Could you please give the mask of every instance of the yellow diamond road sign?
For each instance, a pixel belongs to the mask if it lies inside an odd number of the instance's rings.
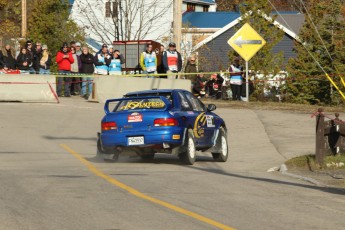
[[[228,40],[228,44],[246,61],[249,61],[266,43],[266,41],[247,23],[246,23]]]

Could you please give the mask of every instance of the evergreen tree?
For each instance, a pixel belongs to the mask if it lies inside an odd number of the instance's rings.
[[[282,52],[275,54],[272,52],[272,48],[282,39],[284,35],[284,31],[272,25],[277,16],[277,15],[271,17],[272,21],[267,19],[272,11],[271,5],[267,3],[267,0],[246,0],[240,8],[241,14],[243,19],[237,26],[237,30],[241,28],[245,23],[249,23],[260,36],[266,41],[266,45],[262,47],[254,57],[250,60],[249,64],[249,68],[255,76],[255,75],[259,74],[264,76],[262,80],[269,79],[281,71],[284,61]],[[269,88],[271,86],[265,84],[261,81],[255,85],[256,90],[252,96],[257,97],[259,100],[263,96],[264,90]],[[238,56],[235,51],[229,53],[230,62],[233,60],[234,56]]]
[[[338,73],[343,74],[345,69],[343,64],[345,60],[345,41],[344,0],[312,0],[310,7],[306,13],[306,21],[299,35],[302,43],[296,42],[294,48],[297,55],[296,59],[291,59],[287,68],[289,75],[287,83],[288,100],[292,102],[317,104],[324,103],[340,103],[339,94],[335,91],[330,82],[325,75],[325,71],[343,91]]]
[[[75,22],[69,19],[69,6],[67,0],[34,0],[31,13],[28,22],[28,37],[35,42],[39,41],[42,43],[47,44],[52,55],[54,57],[56,53],[61,47],[63,42],[78,41],[82,43],[84,42],[84,35],[83,31],[79,28]]]
[[[20,37],[21,21],[21,1],[19,0],[0,0],[0,37],[4,37],[5,39],[16,38]]]

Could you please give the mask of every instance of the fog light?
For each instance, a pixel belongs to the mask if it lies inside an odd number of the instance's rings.
[[[179,140],[180,139],[180,135],[173,135],[172,138],[174,140]]]

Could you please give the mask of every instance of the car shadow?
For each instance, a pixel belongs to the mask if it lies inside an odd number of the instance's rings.
[[[301,184],[297,183],[278,180],[266,178],[255,177],[239,175],[240,174],[230,173],[225,171],[221,169],[201,168],[202,167],[190,166],[183,166],[192,169],[220,175],[233,177],[248,180],[252,180],[259,181],[267,183],[278,184],[289,186],[292,186],[305,188],[309,189],[318,190],[324,192],[340,195],[345,195],[345,189],[333,187],[322,187],[313,185]]]
[[[44,138],[50,140],[76,140],[95,141],[95,142],[97,141],[97,137],[84,137],[86,138],[81,137],[71,136],[66,137],[62,137],[46,136],[41,136]]]
[[[120,155],[118,160],[117,161],[109,160],[104,160],[95,154],[95,157],[88,158],[84,158],[87,160],[94,163],[114,163],[118,164],[125,163],[132,163],[149,164],[147,163],[154,164],[159,164],[178,165],[185,165],[176,155],[160,154],[156,154],[156,156],[152,159],[143,159],[138,156],[134,156]],[[214,162],[213,158],[212,157],[204,156],[197,156],[196,161],[197,162]]]

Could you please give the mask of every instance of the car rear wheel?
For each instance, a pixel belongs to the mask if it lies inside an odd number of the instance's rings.
[[[195,142],[192,130],[188,130],[188,131],[185,144],[186,150],[186,151],[180,154],[179,155],[180,160],[184,163],[189,165],[193,165],[195,163],[196,157],[196,153]]]
[[[217,146],[219,146],[220,150],[221,151],[216,153],[212,152],[213,159],[218,162],[226,162],[228,157],[228,147],[226,131],[225,132],[224,128],[220,128],[219,133],[219,135],[217,141]]]
[[[97,157],[102,159],[106,162],[114,162],[118,161],[120,153],[119,152],[114,150],[110,152],[105,152],[102,150],[100,141],[98,138],[97,143]]]

